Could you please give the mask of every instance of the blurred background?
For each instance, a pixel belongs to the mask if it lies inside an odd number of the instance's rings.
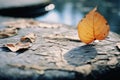
[[[43,21],[55,23],[60,23],[69,25],[75,27],[77,27],[78,22],[91,10],[96,6],[98,7],[98,11],[106,18],[110,26],[111,30],[112,31],[120,34],[120,0],[37,0],[35,1],[39,1],[35,3],[34,1],[36,0],[18,0],[15,1],[17,2],[11,5],[18,3],[20,3],[24,5],[19,5],[17,4],[17,7],[11,6],[10,4],[10,0],[9,1],[9,6],[7,8],[5,7],[0,8],[0,15],[5,16],[22,17],[33,18],[40,21]],[[4,2],[2,3],[0,3],[1,4],[3,4],[6,0],[0,0],[0,1]],[[28,2],[32,4],[27,4],[23,4]],[[24,2],[25,1],[27,2]]]

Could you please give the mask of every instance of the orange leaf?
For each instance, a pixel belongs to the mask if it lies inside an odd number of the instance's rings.
[[[108,34],[110,29],[108,24],[105,18],[98,12],[97,13],[97,8],[96,7],[86,15],[85,18],[84,18],[79,22],[78,27],[78,34],[81,41],[87,44],[88,44],[94,41],[95,40],[102,40],[106,38]]]

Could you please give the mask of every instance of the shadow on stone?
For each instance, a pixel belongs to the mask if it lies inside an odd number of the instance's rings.
[[[21,49],[16,52],[18,55],[22,53],[23,53],[29,49]]]
[[[10,52],[10,50],[6,47],[0,47],[0,51]]]
[[[11,50],[6,47],[0,47],[0,51],[11,52]],[[25,53],[24,52],[28,50],[29,49],[21,49],[15,52],[17,54]]]
[[[85,46],[81,46],[73,49],[68,52],[64,55],[65,60],[67,60],[67,61],[70,65],[79,66],[85,64],[85,63],[90,61],[92,59],[96,57],[97,53],[96,48],[95,50],[94,45],[83,45]]]

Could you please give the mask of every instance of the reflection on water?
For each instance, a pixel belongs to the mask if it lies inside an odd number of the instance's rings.
[[[81,12],[82,11],[73,11],[72,6],[74,4],[70,3],[66,3],[66,4],[63,9],[63,10],[59,12],[57,9],[56,11],[56,9],[48,13],[48,14],[41,17],[36,18],[39,20],[53,22],[62,23],[70,25],[76,25],[80,19],[84,16]]]
[[[45,21],[57,23],[61,23],[74,26],[76,27],[79,21],[83,18],[86,13],[87,13],[96,6],[98,6],[99,10],[100,13],[107,19],[109,24],[110,24],[111,30],[115,32],[120,33],[120,0],[52,0],[52,1],[55,5],[56,6],[54,10],[49,12],[49,13],[43,16],[37,17],[36,19],[41,21]]]

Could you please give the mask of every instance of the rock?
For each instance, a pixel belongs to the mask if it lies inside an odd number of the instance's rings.
[[[0,79],[3,80],[10,80],[8,79],[15,80],[22,80],[20,79],[29,80],[101,80],[99,79],[106,80],[112,80],[111,76],[112,77],[116,80],[119,76],[118,72],[120,72],[120,64],[119,66],[120,60],[120,56],[119,51],[116,47],[116,43],[120,41],[120,37],[117,33],[110,32],[109,37],[104,40],[94,43],[96,44],[91,44],[87,45],[81,42],[78,37],[77,34],[77,30],[73,28],[71,28],[66,25],[61,24],[56,24],[39,22],[32,20],[33,26],[27,26],[31,20],[27,19],[24,21],[20,21],[19,19],[19,25],[17,21],[12,22],[12,26],[11,27],[11,23],[2,25],[7,27],[18,28],[17,25],[20,26],[21,24],[25,26],[23,27],[18,29],[18,34],[14,36],[2,39],[0,39]],[[37,35],[35,42],[32,43],[32,47],[26,50],[14,52],[12,52],[2,46],[7,43],[16,43],[20,38],[20,37],[32,32]],[[44,23],[44,27],[42,26]],[[54,27],[51,26],[55,25],[54,26]]]

